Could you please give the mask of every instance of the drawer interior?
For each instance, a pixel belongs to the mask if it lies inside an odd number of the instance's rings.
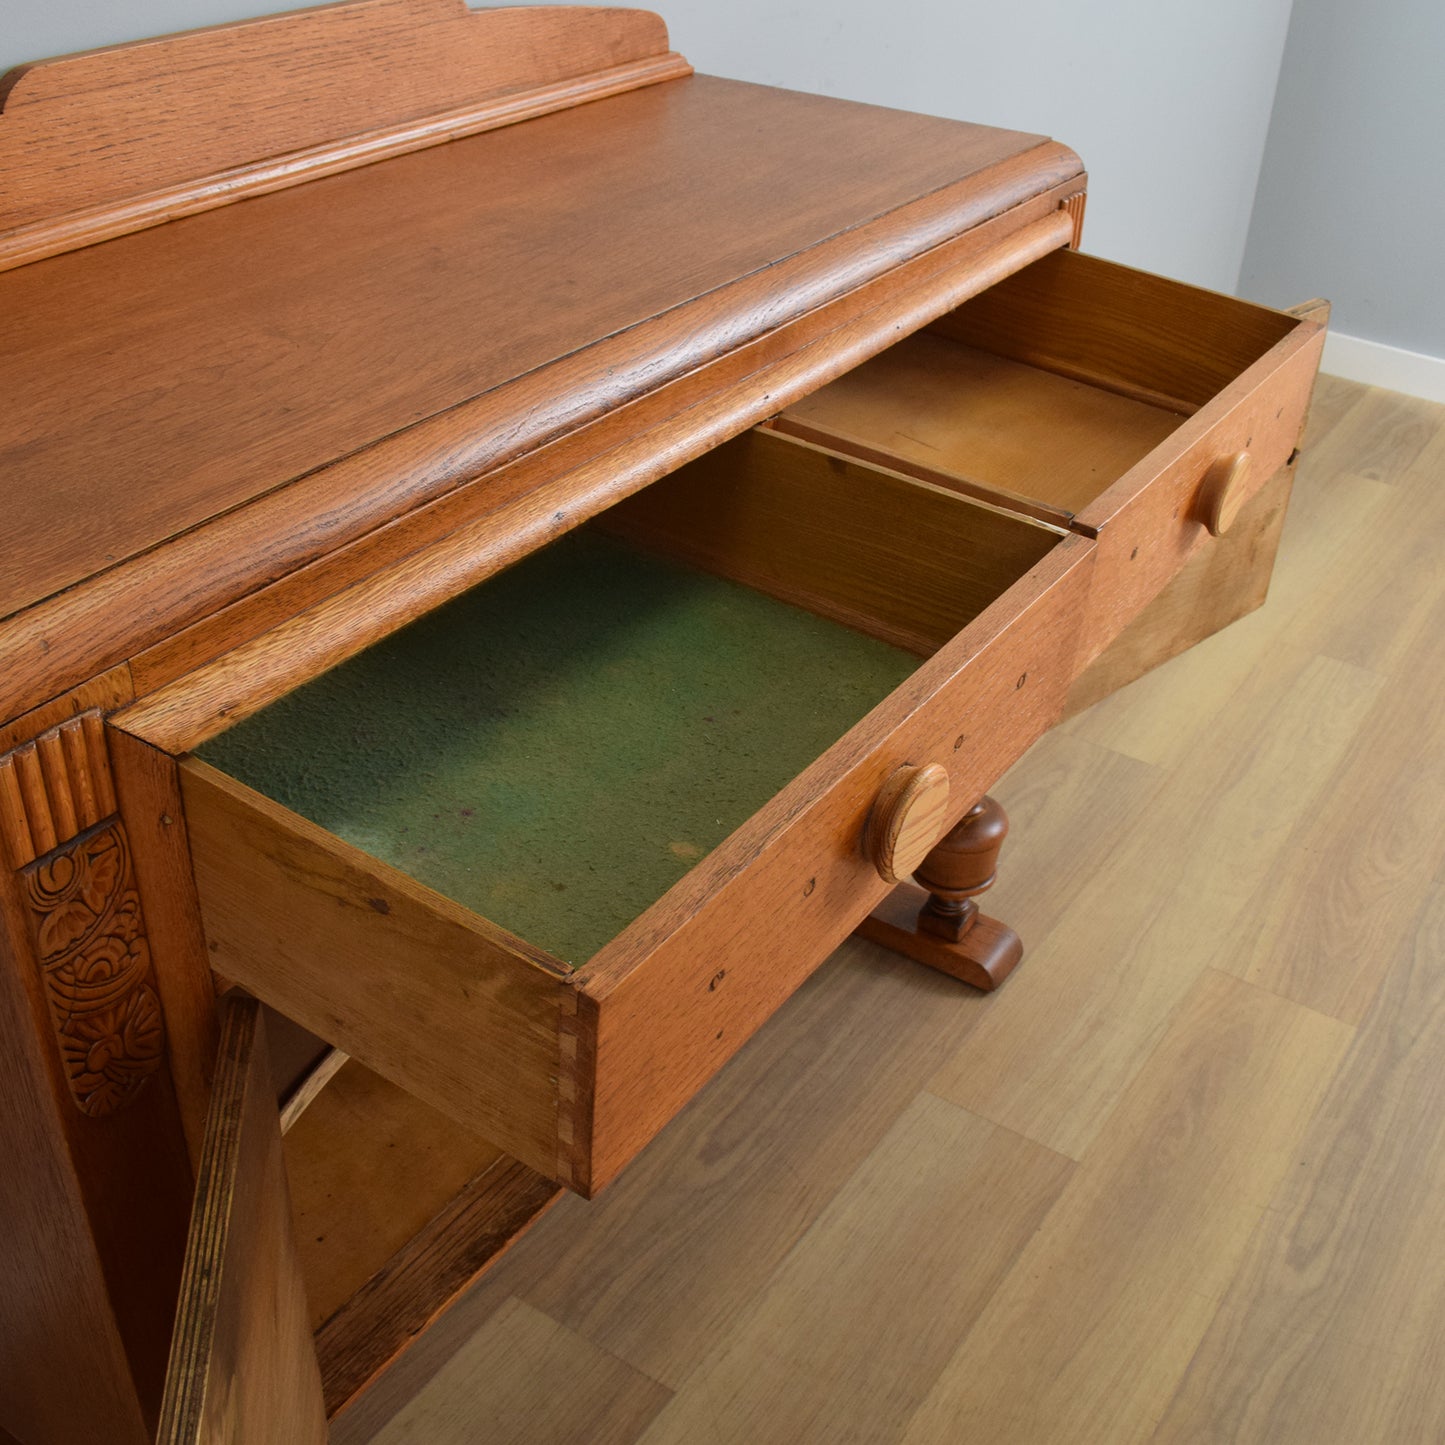
[[[918,662],[976,618],[1061,539],[1057,530],[784,437],[752,433],[702,459],[207,743],[199,756],[231,777],[573,966],[590,957],[905,679]]]
[[[1044,257],[788,409],[772,425],[1060,523],[1070,521],[1267,352],[1297,324],[1292,317],[1069,251]]]

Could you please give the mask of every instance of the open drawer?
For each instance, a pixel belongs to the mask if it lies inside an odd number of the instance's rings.
[[[1197,549],[1228,528],[1239,511],[1292,455],[1303,421],[1323,342],[1324,326],[1070,251],[1048,254],[785,411],[772,426],[1099,539],[1099,557],[1081,661],[1088,662],[1161,590]]]
[[[1056,718],[1073,675],[1096,545],[1089,539],[780,435],[756,431],[718,449],[537,554],[214,739],[181,765],[186,812],[203,920],[216,969],[388,1079],[485,1135],[522,1164],[589,1194],[636,1153],[885,895],[900,867],[887,851],[900,835],[927,849]],[[918,816],[869,822],[880,793],[899,768],[938,764],[949,781]]]

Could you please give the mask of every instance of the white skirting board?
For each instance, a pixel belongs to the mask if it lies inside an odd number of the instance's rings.
[[[1351,380],[1402,392],[1436,402],[1445,402],[1445,358],[1405,350],[1362,338],[1331,331],[1327,336],[1320,370],[1326,373]]]

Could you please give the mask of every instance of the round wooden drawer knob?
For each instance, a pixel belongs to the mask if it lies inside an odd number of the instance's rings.
[[[1241,451],[1235,455],[1219,458],[1207,473],[1199,494],[1200,514],[1210,534],[1217,537],[1225,534],[1232,525],[1247,497],[1246,491],[1251,464],[1249,451]]]
[[[910,875],[921,863],[945,831],[949,781],[945,769],[935,763],[923,766],[904,765],[896,769],[883,784],[868,820],[866,843],[867,851],[880,876],[887,882],[898,882]]]

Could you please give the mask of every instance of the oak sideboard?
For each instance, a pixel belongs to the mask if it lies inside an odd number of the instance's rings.
[[[0,480],[5,506],[0,636],[0,1421],[20,1442],[321,1441],[333,1419],[562,1192],[603,1189],[852,931],[984,989],[1002,982],[1023,952],[1007,925],[980,912],[1008,825],[987,789],[1045,730],[1264,601],[1325,326],[1322,303],[1280,314],[1081,253],[1086,176],[1074,152],[1045,138],[695,75],[650,12],[562,7],[469,10],[462,0],[349,1],[35,64],[0,77]]]

